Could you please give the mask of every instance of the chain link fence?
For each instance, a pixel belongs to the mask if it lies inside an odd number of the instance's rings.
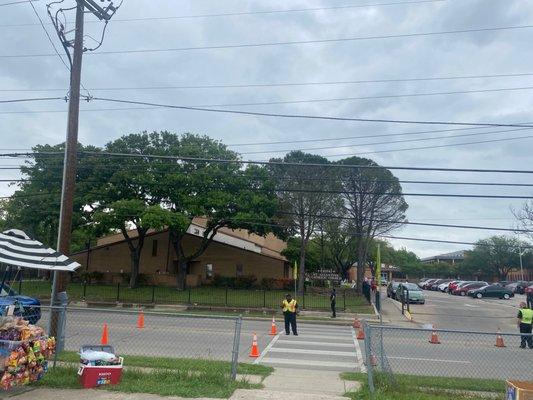
[[[57,321],[59,327],[56,332],[53,328],[51,332],[57,336],[57,346],[60,359],[60,351],[78,352],[83,345],[100,345],[104,338],[114,349],[117,354],[125,357],[127,365],[128,356],[152,357],[157,359],[192,360],[224,361],[231,364],[231,376],[235,378],[238,364],[242,322],[242,317],[209,316],[173,313],[166,313],[135,310],[126,310],[86,308],[65,306],[28,306],[18,308],[14,313],[41,326],[47,331],[51,330],[50,317]]]
[[[532,381],[533,377],[533,349],[521,348],[521,334],[492,332],[457,331],[427,328],[405,328],[370,324],[365,323],[363,327],[365,334],[364,357],[367,369],[370,391],[374,391],[375,374],[378,373],[391,384],[395,383],[395,375],[402,374],[420,376],[470,378],[505,380],[510,379]]]

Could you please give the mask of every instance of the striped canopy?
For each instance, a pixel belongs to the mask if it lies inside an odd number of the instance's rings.
[[[76,262],[37,241],[30,238],[22,231],[17,229],[11,229],[0,233],[0,263],[22,267],[58,271],[73,271],[81,265]]]

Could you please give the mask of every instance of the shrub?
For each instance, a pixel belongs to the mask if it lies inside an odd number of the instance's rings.
[[[215,275],[212,280],[211,284],[215,287],[227,287],[231,288],[235,287],[235,278],[231,277],[224,277],[219,275]]]
[[[246,275],[235,278],[235,283],[234,287],[237,289],[250,289],[254,287],[257,280],[257,278],[253,275]]]
[[[263,278],[260,285],[261,289],[266,290],[272,290],[277,288],[276,283],[276,279],[274,278]]]

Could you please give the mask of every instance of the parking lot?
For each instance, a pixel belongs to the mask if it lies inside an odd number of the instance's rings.
[[[421,326],[432,324],[441,329],[469,330],[494,332],[499,328],[503,332],[517,333],[516,318],[518,310],[518,304],[526,299],[524,295],[517,295],[509,300],[491,299],[486,298],[476,299],[466,296],[457,296],[435,291],[423,290],[426,301],[425,305],[416,304],[410,304],[410,310],[415,323]],[[398,314],[398,308],[385,307],[384,313],[393,318],[392,312]],[[394,300],[387,299],[390,305]],[[396,302],[396,307],[400,304]]]

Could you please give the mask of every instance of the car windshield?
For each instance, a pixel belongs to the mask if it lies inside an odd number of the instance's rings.
[[[405,283],[402,285],[408,289],[408,290],[413,291],[418,291],[420,290],[418,286],[412,283]]]
[[[399,286],[399,282],[392,282],[392,286],[393,288],[397,288]]]
[[[484,285],[482,286],[481,286],[478,288],[479,290],[488,288],[491,286],[489,285]]]

